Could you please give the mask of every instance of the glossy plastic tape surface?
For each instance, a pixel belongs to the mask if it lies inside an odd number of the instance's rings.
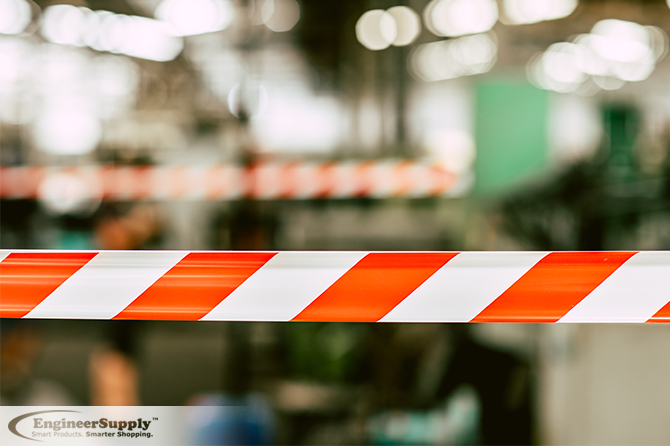
[[[271,321],[424,322],[670,322],[670,252],[273,252],[101,251],[0,251],[0,318]]]

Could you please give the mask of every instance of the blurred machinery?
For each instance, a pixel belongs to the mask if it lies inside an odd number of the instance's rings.
[[[670,106],[668,40],[670,9],[664,0],[411,0],[407,1],[227,0],[0,0],[0,247],[12,249],[469,250],[588,250],[667,249],[670,242]],[[49,404],[77,401],[93,404],[220,405],[235,401],[245,408],[228,418],[246,429],[237,431],[216,421],[196,432],[200,441],[242,441],[233,435],[251,432],[248,443],[315,444],[523,444],[609,438],[588,433],[557,435],[541,404],[550,387],[541,371],[547,350],[553,361],[578,359],[576,334],[568,330],[544,338],[536,327],[478,328],[431,325],[176,323],[45,321],[14,325],[2,320],[2,404],[34,404],[38,396],[53,396]]]
[[[659,158],[667,160],[670,147],[666,139],[658,148],[643,147],[649,143],[640,140],[640,111],[629,106],[613,105],[602,109],[605,133],[602,143],[595,157],[576,164],[531,191],[522,192],[510,197],[501,205],[500,210],[504,228],[524,243],[535,249],[562,250],[653,249],[666,249],[669,241],[666,226],[669,206],[668,187],[670,176],[666,162],[653,165],[651,170],[644,163],[644,151],[660,151]]]

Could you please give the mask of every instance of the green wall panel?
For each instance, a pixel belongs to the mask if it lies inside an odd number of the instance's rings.
[[[477,157],[475,165],[476,180],[474,190],[477,195],[488,195],[504,192],[545,169],[547,164],[548,95],[546,91],[538,89],[529,84],[497,81],[479,83],[476,88],[476,131]]]

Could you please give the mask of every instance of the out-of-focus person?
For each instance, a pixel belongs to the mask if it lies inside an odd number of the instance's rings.
[[[138,386],[138,372],[133,360],[125,354],[115,349],[105,349],[93,353],[89,365],[91,384],[91,405],[98,406],[132,406],[139,405]]]
[[[100,211],[100,216],[94,230],[96,243],[100,249],[111,250],[126,250],[141,249],[152,240],[159,237],[162,229],[162,217],[156,206],[148,204],[136,204],[125,212],[117,207],[108,207]]]
[[[94,352],[90,358],[89,369],[91,388],[91,404],[97,406],[129,406],[140,405],[137,367],[130,351],[137,322],[126,321],[111,334],[112,345]],[[123,209],[117,206],[108,206],[102,209],[94,230],[96,243],[101,250],[133,250],[148,247],[152,241],[160,237],[163,223],[159,209],[154,204],[134,204],[128,209]]]
[[[41,335],[35,326],[25,321],[5,320],[0,321],[0,405],[9,406],[63,406],[78,405],[76,398],[60,383],[50,379],[40,378],[35,375],[35,367],[40,354],[42,343]]]

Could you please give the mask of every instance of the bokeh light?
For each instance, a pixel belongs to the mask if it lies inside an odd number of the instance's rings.
[[[0,69],[0,92],[10,93],[16,91],[17,87],[16,83],[22,79],[24,75],[28,73],[27,61],[29,60],[31,53],[31,45],[23,39],[15,38],[0,38],[0,65],[3,69]]]
[[[108,11],[99,10],[97,11],[92,11],[87,17],[86,27],[82,39],[85,45],[97,51],[114,51],[114,47],[109,44],[110,31],[116,31],[113,25],[117,21],[123,16],[116,15]],[[109,18],[111,20],[105,20]]]
[[[270,29],[275,32],[286,32],[294,28],[300,18],[300,6],[296,0],[265,0],[261,9],[261,14],[262,22]]]
[[[624,86],[626,82],[638,82],[647,79],[653,72],[657,63],[664,57],[667,51],[667,35],[659,28],[639,25],[633,22],[611,19],[607,19],[596,23],[590,34],[583,34],[572,37],[570,42],[553,44],[543,53],[533,58],[528,64],[528,74],[531,81],[541,88],[552,90],[563,93],[575,92],[588,95],[593,93],[594,89],[615,90]]]
[[[88,46],[95,50],[119,53],[138,58],[156,61],[167,61],[172,60],[180,54],[183,48],[183,38],[174,35],[172,26],[161,21],[137,16],[130,16],[103,11],[92,11],[86,8],[69,5],[53,5],[45,9],[41,33],[50,42],[58,44],[80,46]]]
[[[498,19],[498,7],[495,0],[434,0],[428,4],[424,13],[424,18],[427,28],[433,33],[439,36],[445,36],[452,37],[485,32],[492,29]]]
[[[98,92],[97,115],[102,119],[109,119],[120,116],[134,105],[134,101],[140,84],[140,75],[139,68],[129,59],[114,55],[101,55],[91,60],[90,70],[93,74],[91,80],[91,88]]]
[[[576,8],[578,4],[578,0],[504,0],[503,5],[504,18],[506,23],[513,24],[525,24],[536,23],[542,21],[553,20],[569,16]]]
[[[567,43],[558,43],[550,46],[542,60],[542,67],[544,71],[552,80],[561,85],[577,85],[584,80],[584,74],[576,64],[571,51],[571,44]]]
[[[55,105],[44,109],[33,125],[33,135],[37,147],[46,152],[56,155],[79,155],[88,153],[94,150],[101,139],[102,129],[99,120],[85,109],[64,109],[59,106]]]
[[[411,73],[420,80],[430,82],[484,73],[490,70],[495,63],[497,52],[497,42],[493,33],[468,36],[449,40],[430,43],[419,46],[412,51],[409,58],[409,68]]]
[[[80,8],[65,4],[61,5],[54,5],[45,9],[42,23],[40,31],[47,40],[53,43],[80,46],[85,45],[82,38],[84,34],[87,22],[87,14],[91,11],[86,8]]]
[[[252,124],[252,130],[262,151],[280,153],[326,153],[335,148],[341,140],[342,130],[341,123],[343,114],[340,105],[336,99],[328,96],[316,97],[312,95],[299,93],[292,95],[273,91],[272,100],[263,114],[253,119]]]
[[[236,117],[240,117],[243,110],[248,116],[260,116],[267,110],[269,102],[269,98],[267,89],[257,81],[247,80],[237,84],[230,90],[228,97],[228,106],[230,113]]]
[[[577,95],[558,95],[552,99],[552,107],[549,114],[548,127],[550,146],[550,153],[553,159],[561,164],[572,163],[583,159],[587,159],[595,154],[600,144],[603,130],[601,116],[597,101],[585,99]]]
[[[194,35],[223,30],[229,27],[235,18],[235,9],[232,3],[228,0],[163,0],[156,9],[154,17],[173,26],[176,35],[185,36]]]
[[[604,90],[616,90],[621,88],[626,84],[625,80],[619,78],[614,76],[599,76],[595,75],[597,76],[593,76],[593,80],[597,86]]]
[[[392,46],[405,46],[411,44],[419,35],[421,31],[421,23],[419,15],[415,11],[408,7],[404,6],[397,6],[389,9],[387,11],[394,19],[396,23],[397,33],[396,37],[392,42]]]
[[[19,34],[25,31],[32,19],[31,5],[25,0],[0,0],[0,34],[14,35]]]
[[[36,103],[36,98],[30,84],[31,76],[35,74],[33,67],[34,57],[31,44],[23,39],[15,37],[0,37],[0,84],[0,121],[12,124],[24,124],[32,118]]]
[[[166,61],[173,60],[183,50],[183,40],[173,35],[168,27],[162,22],[146,18],[134,16],[129,16],[125,23],[125,39],[122,38],[119,47],[119,52],[129,56],[156,61]]]
[[[207,51],[192,58],[196,66],[201,70],[204,81],[210,90],[216,95],[225,103],[232,88],[244,79],[246,75],[240,55],[230,50],[222,51]]]
[[[643,62],[650,61],[653,56],[653,51],[650,44],[650,34],[646,28],[636,23],[613,19],[598,21],[591,31],[591,36],[590,45],[597,55],[605,59],[618,62]]]
[[[387,48],[393,43],[398,34],[397,24],[393,16],[386,11],[377,9],[368,11],[361,16],[356,24],[356,36],[359,42],[368,49],[375,51]]]
[[[423,145],[430,158],[450,172],[462,174],[470,170],[475,159],[476,155],[476,148],[474,137],[469,133],[463,130],[457,129],[445,129],[441,130],[434,130],[427,133],[424,138]]]
[[[54,172],[46,176],[40,183],[37,192],[38,198],[41,204],[49,213],[57,215],[63,215],[67,214],[72,215],[84,216],[92,214],[100,205],[102,200],[102,195],[100,186],[94,176],[86,177],[80,174],[63,172]]]

